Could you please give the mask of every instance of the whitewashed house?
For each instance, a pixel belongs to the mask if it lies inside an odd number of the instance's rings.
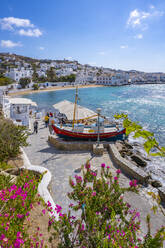
[[[16,68],[11,68],[10,71],[5,74],[5,76],[10,78],[16,81],[17,82],[19,82],[20,78],[26,78],[24,77],[32,78],[33,70],[28,69],[26,70],[23,68],[20,69],[20,70]]]
[[[31,100],[30,99],[22,98],[8,98],[10,105],[10,117],[13,121],[15,123],[19,125],[25,126],[29,128],[30,126],[30,121],[29,117],[30,107],[35,106],[33,107],[37,107],[37,104]]]

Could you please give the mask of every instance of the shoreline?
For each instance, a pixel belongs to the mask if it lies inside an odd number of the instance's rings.
[[[75,86],[65,86],[63,87],[59,86],[55,86],[50,88],[47,89],[47,88],[39,90],[31,90],[19,91],[11,93],[9,91],[8,96],[27,95],[25,94],[39,93],[43,92],[56,91],[61,90],[74,89],[77,87]],[[103,85],[82,85],[78,86],[78,88],[89,88],[104,87]]]

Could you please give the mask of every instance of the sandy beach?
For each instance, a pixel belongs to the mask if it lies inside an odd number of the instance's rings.
[[[48,88],[37,90],[26,90],[25,88],[25,91],[19,91],[19,90],[16,92],[12,92],[10,93],[9,91],[8,95],[11,96],[26,95],[24,94],[38,93],[42,92],[55,91],[62,90],[73,89],[77,87],[75,86],[63,86],[65,87],[57,86],[53,86],[55,87]],[[78,88],[89,88],[102,87],[104,86],[98,85],[79,85]]]

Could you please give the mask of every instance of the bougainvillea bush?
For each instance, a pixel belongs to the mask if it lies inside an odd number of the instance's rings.
[[[138,189],[136,180],[130,181],[130,184],[128,188],[121,188],[119,185],[120,170],[116,170],[116,176],[112,177],[109,166],[101,165],[101,173],[99,178],[98,173],[91,170],[89,162],[87,163],[83,169],[83,177],[76,175],[74,179],[69,180],[72,191],[68,196],[74,204],[70,204],[70,209],[67,214],[63,214],[61,206],[56,206],[56,211],[59,213],[60,219],[57,223],[52,217],[49,222],[49,231],[54,227],[55,232],[54,236],[58,234],[59,242],[58,248],[72,248],[76,247],[83,248],[110,248],[114,247],[119,248],[157,248],[161,247],[164,239],[164,228],[159,229],[153,238],[150,234],[150,226],[149,215],[147,219],[148,232],[145,237],[140,237],[140,213],[135,210],[133,210],[129,204],[123,201],[123,193],[130,191],[137,193]],[[77,212],[75,217],[72,213]],[[49,241],[54,240],[52,236]]]
[[[29,218],[29,211],[33,208],[33,204],[37,199],[37,192],[38,184],[40,181],[42,176],[35,176],[34,173],[26,171],[22,171],[15,184],[10,183],[11,178],[6,176],[0,175],[0,246],[3,247],[17,248],[24,247],[39,247],[39,243],[37,243],[37,239],[32,240],[27,234],[27,226],[25,229],[24,223],[25,219]]]

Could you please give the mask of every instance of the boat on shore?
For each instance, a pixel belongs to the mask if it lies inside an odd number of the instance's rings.
[[[60,125],[56,124],[52,124],[52,127],[55,133],[61,138],[62,138],[66,140],[70,140],[93,141],[97,141],[99,144],[99,141],[109,141],[124,140],[126,131],[123,127],[119,128],[118,125],[113,125],[109,123],[109,125],[104,125],[105,121],[105,117],[104,117],[100,114],[101,110],[102,109],[97,109],[97,114],[95,113],[91,116],[84,118],[76,120],[75,118],[76,114],[76,112],[78,109],[77,103],[78,99],[78,88],[76,88],[75,102],[74,107],[72,125],[66,124],[62,125],[62,122]],[[90,118],[94,118],[95,123],[90,123],[92,124],[88,125],[88,122]]]
[[[97,141],[98,139],[98,131],[93,129],[85,128],[82,127],[81,132],[79,128],[71,130],[73,128],[68,126],[62,127],[59,126],[61,125],[54,125],[56,124],[52,125],[54,131],[60,138],[64,138],[66,140],[70,140],[70,139],[74,140],[89,141]],[[103,129],[100,129],[99,138],[100,141],[110,141],[123,140],[125,137],[125,132],[126,132],[125,128],[123,128],[119,130],[116,129],[118,128],[105,127],[103,131]]]

